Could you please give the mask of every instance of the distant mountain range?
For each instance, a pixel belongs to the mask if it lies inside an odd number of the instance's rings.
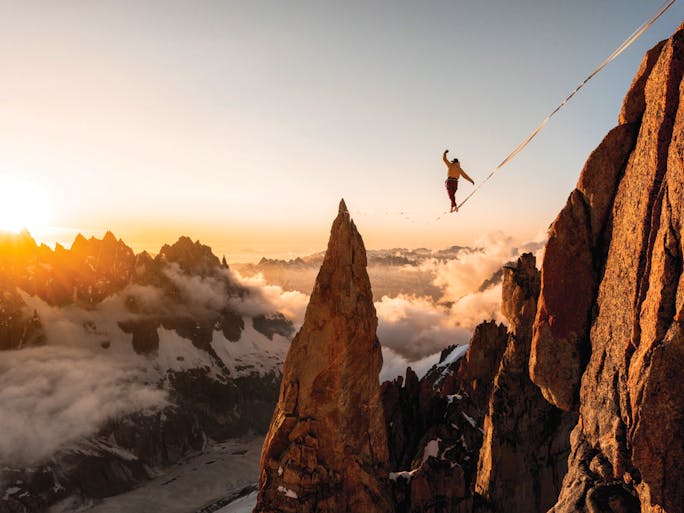
[[[154,469],[173,464],[190,451],[199,450],[210,440],[219,441],[251,432],[265,432],[275,402],[283,359],[294,331],[293,324],[257,293],[236,283],[226,263],[220,261],[208,247],[182,236],[174,245],[164,245],[155,257],[144,252],[137,255],[109,231],[102,239],[77,237],[70,249],[37,245],[27,232],[0,236],[0,351],[0,432],[0,511],[40,511],[65,497],[98,498],[125,491],[154,475]]]
[[[438,302],[443,294],[443,290],[434,284],[434,264],[444,263],[461,258],[465,255],[486,252],[486,248],[455,245],[447,248],[435,250],[424,248],[411,249],[399,248],[367,250],[368,271],[373,288],[374,300],[379,300],[384,296],[394,297],[401,294],[427,296]],[[280,285],[286,290],[294,290],[310,294],[325,253],[319,252],[308,256],[287,260],[262,258],[257,264],[236,264],[232,267],[244,275],[251,276],[261,272],[267,282]],[[531,242],[512,249],[510,255],[512,259],[525,252],[535,252],[543,247],[544,242]],[[485,279],[479,289],[483,290],[494,285],[501,283],[501,274],[498,270],[494,275]],[[397,272],[402,270],[411,272]]]

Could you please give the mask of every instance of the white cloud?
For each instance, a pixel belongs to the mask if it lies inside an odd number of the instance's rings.
[[[436,361],[441,350],[453,344],[463,344],[468,342],[475,327],[483,321],[492,319],[507,323],[500,311],[501,284],[494,284],[480,291],[481,286],[508,262],[513,261],[524,251],[534,251],[539,259],[543,249],[543,243],[538,241],[523,244],[501,233],[492,233],[484,236],[473,245],[477,250],[465,249],[450,253],[450,259],[428,258],[416,266],[368,266],[375,298],[382,297],[374,303],[379,317],[378,334],[385,358],[382,376],[403,374],[406,367]],[[232,270],[234,278],[253,292],[240,308],[252,314],[268,307],[282,311],[298,325],[302,323],[309,296],[301,291],[285,291],[283,287],[305,282],[311,278],[311,270],[275,268],[265,275],[243,276]],[[280,284],[274,286],[265,277]],[[391,291],[379,297],[379,292]],[[299,279],[304,272],[306,280]],[[539,234],[541,241],[545,234]]]
[[[299,291],[288,291],[277,285],[268,284],[261,273],[251,276],[244,276],[232,269],[231,276],[237,282],[251,293],[242,298],[231,298],[230,302],[231,306],[241,313],[252,316],[278,311],[282,313],[296,325],[300,326],[303,322],[305,311],[309,301],[309,296]]]
[[[385,297],[375,304],[379,319],[378,336],[382,344],[411,362],[440,351],[449,345],[466,343],[470,337],[470,330],[456,325],[448,310],[427,298],[423,298],[401,295],[393,298]]]
[[[449,317],[456,325],[466,329],[470,334],[477,325],[484,321],[493,319],[507,325],[507,321],[501,312],[501,302],[502,286],[499,284],[480,292],[476,292],[462,296],[461,298],[452,305],[449,311]]]
[[[510,237],[505,236],[501,233],[485,235],[473,245],[481,250],[477,251],[464,250],[459,253],[458,258],[445,261],[439,261],[431,260],[424,263],[422,267],[432,269],[434,274],[434,284],[443,290],[442,300],[451,302],[457,301],[466,295],[475,293],[483,283],[507,262],[517,257],[517,246],[514,240]]]
[[[110,358],[110,355],[83,348],[51,346],[3,352],[0,364],[0,463],[18,465],[31,464],[49,456],[61,447],[82,437],[93,434],[110,418],[135,411],[158,408],[166,404],[166,393],[155,386],[146,384],[145,368],[135,359]]]
[[[183,305],[200,314],[207,312],[215,312],[225,307],[228,299],[228,295],[226,283],[217,277],[209,276],[190,275],[183,272],[177,263],[171,263],[164,267],[163,272],[180,291],[185,300]]]
[[[442,351],[435,353],[414,361],[410,361],[400,355],[388,347],[382,347],[383,362],[383,366],[380,373],[379,379],[380,383],[390,380],[394,380],[398,376],[405,376],[407,367],[411,367],[421,379],[432,366],[438,363]]]

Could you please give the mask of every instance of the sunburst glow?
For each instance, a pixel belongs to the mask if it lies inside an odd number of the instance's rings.
[[[47,229],[50,219],[50,210],[45,193],[32,183],[9,176],[0,175],[0,231],[18,232],[25,228],[34,234],[44,233]]]

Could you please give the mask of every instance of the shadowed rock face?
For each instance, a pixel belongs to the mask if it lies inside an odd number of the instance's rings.
[[[556,500],[565,472],[570,443],[569,434],[576,421],[576,414],[562,411],[547,402],[529,377],[528,365],[532,330],[540,279],[533,256],[529,253],[503,268],[502,309],[509,321],[510,331],[492,321],[480,324],[476,329],[467,352],[459,347],[446,348],[440,361],[420,381],[409,368],[405,378],[382,384],[383,402],[389,437],[394,494],[398,513],[454,513],[518,511],[544,513]]]
[[[502,324],[497,325],[495,321],[486,321],[476,327],[468,351],[460,364],[458,376],[463,382],[465,390],[483,414],[475,416],[478,422],[482,421],[486,411],[495,376],[507,344],[507,328]]]
[[[378,377],[382,362],[380,346],[376,334],[377,322],[366,265],[366,254],[362,240],[342,201],[338,216],[334,221],[328,246],[306,313],[304,324],[292,343],[285,362],[279,400],[262,453],[257,512],[394,512],[389,491],[389,459]]]
[[[680,377],[684,364],[684,295],[682,228],[684,218],[684,25],[670,39],[649,50],[624,102],[618,126],[610,132],[588,160],[576,188],[552,226],[542,268],[541,292],[530,361],[531,376],[548,400],[562,408],[579,410],[580,420],[572,435],[572,449],[556,512],[605,511],[681,512],[684,501],[684,449],[681,438],[684,421],[684,383]]]
[[[465,383],[460,377],[461,361],[454,355],[463,354],[461,346],[453,346],[443,350],[441,360],[420,381],[409,367],[405,377],[382,383],[382,397],[390,449],[391,474],[397,513],[470,513],[473,509],[473,487],[476,471],[478,454],[482,441],[483,405],[476,403],[470,395],[471,384],[482,379],[492,383],[494,370],[487,380],[484,374],[486,365],[469,367],[478,377]],[[499,329],[494,322],[481,325],[474,336],[470,347],[480,351],[479,344],[488,344],[500,358],[502,351],[495,351],[490,338]],[[500,345],[505,348],[506,330],[504,327]]]
[[[530,379],[528,369],[532,330],[540,284],[540,278],[533,255],[528,253],[521,256],[515,264],[504,267],[502,294],[502,311],[510,323],[507,345],[496,374],[484,423],[484,438],[479,458],[475,490],[485,501],[482,511],[546,512],[555,502],[565,470],[569,447],[569,434],[576,421],[576,415],[563,412],[547,402]]]

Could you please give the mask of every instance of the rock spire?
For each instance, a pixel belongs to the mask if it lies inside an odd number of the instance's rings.
[[[382,362],[381,348],[376,334],[377,320],[367,270],[366,252],[361,238],[342,199],[337,217],[333,223],[327,250],[314,287],[302,327],[292,343],[285,362],[279,399],[262,452],[258,500],[255,512],[347,512],[388,513],[394,511],[389,489],[389,459],[378,378]]]

